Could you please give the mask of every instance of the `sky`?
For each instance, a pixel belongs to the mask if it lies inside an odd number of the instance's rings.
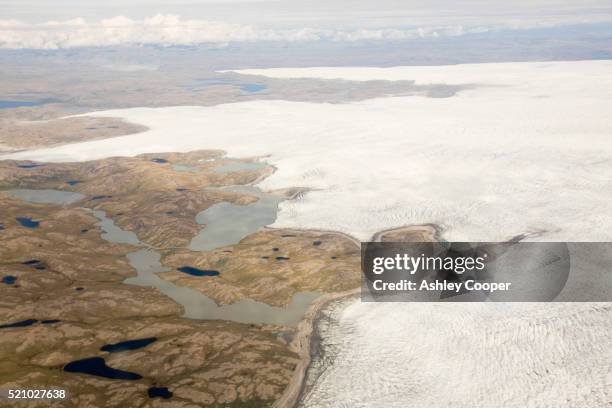
[[[255,41],[267,40],[280,41],[313,41],[401,40],[426,37],[451,36],[500,30],[520,30],[568,25],[612,22],[612,3],[608,0],[521,0],[510,1],[486,0],[350,0],[88,0],[0,0],[0,48],[39,48],[46,49],[141,43],[147,44],[184,45],[212,42]]]

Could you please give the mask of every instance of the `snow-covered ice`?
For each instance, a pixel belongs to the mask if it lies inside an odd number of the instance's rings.
[[[353,302],[344,309],[333,311],[334,321],[323,325],[322,342],[328,366],[323,367],[312,391],[306,395],[303,406],[311,408],[377,407],[400,408],[525,408],[604,408],[612,402],[612,305],[604,303],[369,303]],[[326,362],[317,360],[318,365]]]

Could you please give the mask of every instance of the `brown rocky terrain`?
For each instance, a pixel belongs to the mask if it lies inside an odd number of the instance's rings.
[[[184,250],[174,251],[161,259],[164,265],[174,268],[184,265],[189,265],[204,269],[219,270],[220,275],[211,279],[204,279],[176,271],[160,273],[159,276],[180,286],[186,286],[199,290],[220,304],[231,304],[245,297],[276,306],[287,306],[296,292],[305,291],[327,293],[342,292],[359,286],[360,278],[360,248],[351,240],[339,234],[319,232],[276,230],[267,229],[250,235],[235,245],[220,248],[214,251],[198,252]]]
[[[135,249],[131,246],[113,244],[101,239],[97,220],[87,208],[29,203],[0,195],[1,217],[0,244],[0,277],[15,277],[14,283],[0,283],[0,388],[60,388],[68,390],[71,396],[68,401],[31,403],[18,406],[106,407],[113,406],[208,406],[270,404],[284,390],[298,359],[273,327],[218,321],[203,322],[179,318],[181,307],[154,289],[123,284],[124,278],[135,275],[124,256]],[[144,378],[134,381],[118,380],[61,371],[71,361],[97,356],[105,357],[107,366],[139,374]],[[155,336],[158,340],[146,348],[109,354],[99,350],[105,344]],[[150,386],[166,387],[174,393],[170,400],[149,399],[146,392]],[[38,228],[28,228],[15,221],[22,215],[39,222]],[[31,319],[37,321],[19,328],[6,326]]]
[[[151,407],[165,407],[268,406],[282,393],[298,360],[297,355],[287,349],[287,345],[269,330],[223,321],[195,321],[173,317],[136,317],[128,319],[112,319],[96,324],[70,321],[51,324],[37,324],[24,328],[0,329],[0,353],[2,360],[0,367],[0,388],[58,388],[68,390],[70,397],[65,401],[21,404],[17,406],[98,407],[123,407],[128,406]],[[106,366],[141,375],[143,379],[127,380],[110,379],[84,374],[64,372],[60,369],[68,362],[97,356],[105,358]],[[110,353],[99,350],[102,346],[130,339],[151,338],[156,337],[156,341],[141,349]],[[151,386],[168,388],[173,394],[171,399],[148,398],[147,391]]]
[[[12,119],[0,119],[0,153],[6,153],[20,150],[54,146],[64,144],[113,137],[141,132],[147,129],[143,126],[129,123],[119,119],[113,118],[71,117],[66,118],[42,121],[35,121]]]

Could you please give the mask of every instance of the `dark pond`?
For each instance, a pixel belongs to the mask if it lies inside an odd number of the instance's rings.
[[[115,369],[107,366],[104,359],[100,357],[93,357],[71,362],[64,366],[64,372],[80,373],[92,375],[111,379],[132,380],[138,380],[143,378],[141,375],[126,371]]]
[[[85,289],[82,287],[76,287],[75,290],[77,291],[81,291]]]
[[[217,276],[220,274],[219,271],[213,270],[209,270],[201,269],[189,266],[182,266],[177,269],[178,271],[186,273],[193,276]]]
[[[149,337],[151,338],[146,338],[126,341],[117,343],[104,345],[100,350],[102,351],[111,352],[109,353],[124,351],[138,349],[146,346],[156,341],[158,339],[155,337]]]
[[[52,324],[61,322],[61,320],[57,319],[48,319],[40,321],[42,322],[40,323],[44,324]]]
[[[98,195],[94,196],[90,199],[91,201],[96,200],[104,199],[108,198],[112,198],[112,196],[108,195]]]
[[[36,259],[31,259],[33,260],[28,260],[21,263],[24,265],[30,266],[38,270],[44,270],[47,268],[46,267],[45,263],[41,261]]]
[[[160,158],[154,158],[150,160],[153,162],[162,164],[164,163],[168,163],[168,160]]]
[[[0,325],[0,329],[6,328],[23,327],[31,326],[37,322],[37,320],[33,319],[27,319],[29,320],[25,320],[9,324]]]
[[[82,182],[79,180],[68,180],[66,183],[72,186],[76,185],[77,184]]]
[[[29,228],[36,228],[38,227],[40,223],[39,221],[35,221],[28,217],[17,217],[16,220],[23,226]]]
[[[274,259],[281,261],[287,260],[291,259],[289,257],[279,256]]]
[[[1,282],[5,284],[10,285],[14,284],[17,279],[16,277],[11,275],[6,275],[8,276],[4,276],[1,280]]]
[[[322,242],[318,240],[316,241],[314,241],[313,244],[315,246],[320,246]]]
[[[0,225],[0,230],[4,230],[4,226],[1,222]]]
[[[31,163],[29,164],[21,164],[17,166],[20,168],[26,168],[24,169],[34,168],[42,166],[42,164]]]
[[[170,399],[173,395],[174,394],[165,387],[150,387],[148,390],[148,394],[149,398],[153,398],[160,397],[164,399]]]

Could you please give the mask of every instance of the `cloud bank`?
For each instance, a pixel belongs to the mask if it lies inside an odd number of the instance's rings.
[[[176,15],[158,14],[152,17],[139,20],[118,16],[94,22],[87,21],[82,18],[33,24],[15,20],[0,20],[0,49],[56,49],[86,47],[130,45],[143,45],[182,46],[210,43],[248,42],[259,41],[282,41],[286,42],[309,41],[341,41],[350,42],[368,40],[406,40],[422,38],[458,36],[467,34],[487,32],[505,29],[522,29],[548,27],[563,24],[563,21],[553,21],[541,22],[513,20],[492,25],[475,25],[469,26],[457,24],[401,28],[367,28],[345,29],[313,28],[265,28],[252,25],[219,21],[183,19]]]

